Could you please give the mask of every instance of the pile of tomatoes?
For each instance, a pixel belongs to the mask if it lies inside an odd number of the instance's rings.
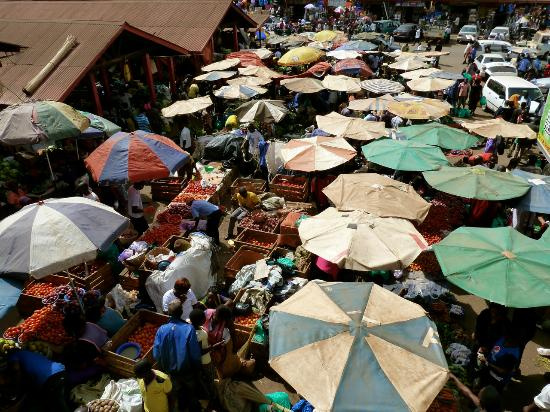
[[[24,343],[36,340],[47,342],[56,345],[62,345],[69,342],[73,339],[67,335],[63,326],[63,313],[54,310],[51,306],[46,306],[35,311],[30,317],[26,319],[19,325],[8,328],[4,333],[4,337],[8,339],[18,339],[20,343]]]
[[[207,200],[210,196],[205,194],[189,193],[183,192],[179,194],[173,199],[173,202],[190,205],[194,200]]]
[[[216,186],[207,186],[203,187],[200,180],[193,180],[189,181],[186,187],[183,191],[183,193],[189,193],[203,195],[210,195],[214,194],[216,190]]]
[[[175,235],[179,235],[181,233],[180,224],[164,223],[159,224],[151,227],[143,234],[139,240],[145,241],[149,244],[153,244],[161,245],[165,243],[171,236]]]
[[[464,205],[459,198],[442,193],[438,193],[430,203],[432,204],[426,218],[422,224],[418,226],[418,230],[425,238],[429,245],[435,244],[442,240],[445,232],[449,232],[462,224],[465,210]]]
[[[276,183],[282,186],[287,187],[294,190],[302,190],[303,188],[303,184],[300,184],[292,183],[288,181],[283,180],[279,182]]]
[[[135,331],[129,335],[128,340],[130,342],[134,342],[140,345],[141,349],[141,356],[144,356],[153,346],[156,333],[160,325],[157,325],[147,322],[140,328]]]
[[[262,212],[258,213],[252,214],[245,217],[239,221],[238,226],[242,228],[247,228],[267,232],[273,233],[276,229],[280,221],[279,217],[273,216],[269,216]],[[260,213],[263,214],[262,219],[258,218]]]
[[[273,247],[274,243],[270,242],[263,242],[255,239],[245,238],[247,239],[243,239],[243,242],[254,246],[266,249],[270,249]]]
[[[23,293],[27,295],[38,297],[42,298],[51,295],[55,291],[56,287],[55,285],[49,282],[36,282],[24,289]]]
[[[260,317],[260,315],[254,313],[250,313],[250,314],[242,316],[237,316],[234,321],[235,324],[240,326],[244,326],[250,328],[254,327],[257,321]]]
[[[427,253],[422,253],[417,257],[413,263],[409,265],[408,269],[412,271],[421,271],[425,273],[436,274],[441,273],[441,269],[438,261],[434,253],[426,252]]]

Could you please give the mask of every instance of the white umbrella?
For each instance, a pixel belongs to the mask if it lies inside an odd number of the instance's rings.
[[[239,77],[232,79],[227,80],[228,85],[238,85],[259,86],[263,86],[268,84],[271,83],[271,79],[253,76],[242,76],[244,77]]]
[[[349,102],[348,109],[356,111],[382,111],[387,109],[387,105],[395,100],[390,94],[385,94],[379,97],[363,99],[355,99]]]
[[[388,67],[397,70],[408,71],[426,67],[426,63],[422,60],[418,58],[414,57],[413,58],[409,58],[401,60],[396,61],[396,62],[389,65]]]
[[[250,51],[257,55],[259,58],[263,60],[271,58],[273,56],[273,52],[265,48],[262,48],[258,49],[253,49],[247,50],[245,51]]]
[[[211,71],[204,74],[195,77],[194,79],[198,81],[206,81],[213,82],[225,79],[232,77],[238,73],[234,71]]]
[[[305,172],[328,170],[345,163],[355,157],[356,151],[345,139],[321,136],[301,139],[292,139],[281,148],[281,155],[286,169],[294,170],[307,171]]]
[[[441,70],[436,68],[428,68],[424,69],[419,69],[402,73],[401,75],[404,79],[411,80],[416,79],[422,77],[427,77],[431,75],[436,73],[441,72]]]
[[[210,96],[205,96],[192,99],[178,101],[169,106],[162,109],[161,112],[164,117],[172,117],[178,115],[183,115],[195,113],[203,110],[211,106],[213,103]]]
[[[313,78],[294,78],[288,79],[281,80],[280,84],[284,86],[291,91],[303,93],[315,93],[325,89],[325,88],[320,80]]]
[[[358,79],[342,75],[328,75],[323,79],[322,83],[325,88],[330,90],[339,91],[350,93],[358,93],[361,89],[360,83]]]
[[[241,99],[246,100],[260,94],[266,93],[267,89],[255,86],[241,85],[227,85],[229,86],[224,86],[214,92],[214,96],[225,99]]]
[[[129,220],[104,204],[81,197],[72,197],[61,199],[48,199],[28,206],[0,221],[0,273],[27,273],[38,279],[96,258],[98,250],[106,250],[129,225]]]
[[[206,66],[202,67],[202,71],[208,72],[209,71],[222,71],[239,65],[240,63],[240,59],[236,58],[231,58],[233,59],[228,59],[213,63]]]
[[[357,58],[361,56],[361,54],[356,51],[352,50],[335,50],[331,51],[326,54],[328,57],[332,57],[338,59],[338,60],[342,60],[350,58]]]
[[[256,121],[258,121],[266,123],[279,122],[285,117],[289,110],[285,106],[284,102],[279,100],[259,100],[257,101],[251,101],[243,104],[236,109],[236,114],[240,120],[241,123],[250,123]]]
[[[260,66],[256,66],[252,65],[242,68],[238,68],[238,71],[241,76],[254,76],[264,78],[270,78],[270,79],[279,77],[283,76],[281,74],[270,69],[266,67]]]
[[[437,91],[445,89],[449,87],[456,82],[452,80],[441,79],[437,78],[421,77],[407,82],[407,86],[412,90],[423,92],[428,92]]]
[[[368,121],[358,118],[347,117],[335,112],[332,112],[324,116],[317,115],[316,119],[319,129],[331,134],[341,137],[364,141],[376,139],[387,135],[384,122],[374,122]]]
[[[397,82],[385,79],[368,79],[370,80],[365,80],[360,83],[361,88],[376,94],[384,94],[388,93],[391,94],[398,93],[404,90],[405,87],[401,84]]]

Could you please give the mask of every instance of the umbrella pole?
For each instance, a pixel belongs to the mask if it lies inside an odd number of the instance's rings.
[[[79,305],[82,313],[83,314],[85,313],[83,303],[79,295],[78,296],[78,291],[74,283],[74,278],[72,274],[68,271],[65,271],[69,279],[69,285],[74,294]]]
[[[49,169],[51,174],[52,180],[54,183],[55,181],[55,175],[54,175],[50,160],[49,157],[47,149],[46,151],[46,157]]]
[[[76,149],[77,159],[80,160],[79,152],[78,143],[78,139],[75,139],[75,145]]]

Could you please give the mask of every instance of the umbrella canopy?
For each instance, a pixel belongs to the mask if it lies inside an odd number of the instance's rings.
[[[82,111],[78,112],[87,117],[90,121],[90,127],[85,130],[82,134],[85,134],[86,130],[92,128],[100,131],[109,137],[118,132],[121,131],[121,127],[106,119],[100,116],[88,112]]]
[[[203,81],[214,82],[232,77],[238,73],[234,71],[211,71],[204,74],[195,77],[194,79],[198,81]]]
[[[258,56],[259,58],[263,60],[271,58],[273,56],[273,52],[265,48],[258,48],[260,49],[256,49],[242,50],[244,51],[248,51],[252,52]]]
[[[486,228],[460,227],[451,233],[439,243],[435,244],[433,248],[443,273],[449,281],[470,293],[496,303],[512,307],[528,307],[547,306],[550,299],[550,273],[548,269],[550,262],[550,243],[529,238],[510,227]]]
[[[479,143],[479,140],[475,137],[459,129],[447,126],[440,123],[432,122],[429,123],[409,126],[400,128],[399,132],[403,134],[407,139],[430,145],[438,146],[445,149],[456,150],[461,150],[469,148]]]
[[[440,148],[415,142],[410,140],[403,140],[383,139],[368,144],[362,147],[363,152],[368,161],[396,170],[407,171],[420,171],[433,170],[437,169],[441,166],[449,164],[447,160]]]
[[[321,136],[301,139],[292,139],[281,148],[281,155],[286,169],[303,171],[307,172],[327,170],[345,163],[355,157],[356,151],[345,139]]]
[[[385,79],[372,79],[368,80],[365,80],[360,83],[361,87],[362,88],[375,94],[398,93],[404,90],[405,87],[401,84],[397,82]]]
[[[341,174],[333,182],[323,189],[323,193],[327,196],[338,210],[346,211],[361,210],[380,217],[393,217],[412,220],[422,223],[427,215],[431,204],[425,201],[411,186],[387,177],[374,173],[357,173],[355,174]]]
[[[287,79],[281,80],[280,84],[285,86],[289,90],[294,92],[305,93],[315,93],[325,89],[325,88],[320,80],[313,78],[293,78],[291,79]]]
[[[332,47],[332,43],[330,42],[320,42],[314,41],[309,43],[308,42],[308,47],[316,48],[317,49],[326,51],[331,49]]]
[[[368,412],[391,411],[426,411],[448,379],[447,363],[437,333],[436,325],[428,318],[423,308],[373,283],[309,282],[306,286],[282,303],[271,308],[269,321],[270,327],[269,341],[270,365],[276,372],[319,411],[360,411]]]
[[[282,45],[287,48],[289,48],[301,46],[310,41],[310,38],[304,33],[300,33],[302,34],[293,34],[284,38]]]
[[[421,77],[426,77],[439,72],[442,70],[435,68],[427,68],[425,69],[419,69],[407,72],[402,73],[401,76],[405,79],[410,80],[417,79]]]
[[[129,182],[139,182],[168,177],[170,173],[177,171],[189,161],[189,154],[182,149],[169,138],[151,133],[138,130],[130,133],[120,132],[115,134],[100,145],[85,159],[85,163],[94,180],[100,184],[113,183],[123,184]]]
[[[268,84],[271,83],[271,79],[254,76],[242,76],[244,77],[239,77],[232,79],[227,80],[228,85],[238,85],[259,86],[263,86]]]
[[[341,75],[353,76],[357,76],[363,78],[367,78],[373,76],[373,73],[369,66],[363,61],[358,59],[345,59],[336,63],[333,68],[334,73]],[[358,85],[359,89],[360,91],[360,85]]]
[[[358,79],[357,79],[342,75],[327,75],[322,81],[323,86],[327,89],[336,91],[340,91],[350,93],[358,93],[361,89],[360,84]]]
[[[310,3],[306,5],[303,7],[307,10],[310,10],[318,8],[313,4]]]
[[[210,96],[205,96],[192,99],[178,101],[169,106],[162,109],[161,112],[164,117],[172,117],[178,115],[185,115],[195,113],[203,110],[211,106],[213,103]]]
[[[336,209],[331,207],[319,214],[303,221],[298,228],[303,248],[324,259],[347,269],[362,271],[400,269],[407,267],[428,245],[422,236],[408,220],[396,218],[380,218],[362,211],[340,212]]]
[[[407,85],[411,90],[423,92],[439,91],[447,88],[454,84],[453,80],[440,79],[436,78],[425,77],[421,77],[407,82]]]
[[[256,121],[267,123],[277,123],[285,117],[288,111],[283,101],[277,100],[259,100],[245,103],[237,108],[235,113],[239,118],[241,123],[250,123]]]
[[[350,59],[356,59],[362,56],[361,55],[361,54],[356,51],[352,50],[334,50],[327,53],[327,57],[332,57],[339,60]]]
[[[481,166],[476,166],[472,167],[442,167],[436,171],[422,173],[429,185],[440,191],[458,196],[483,200],[503,200],[515,198],[522,196],[530,189],[530,185],[525,179],[491,169]]]
[[[399,60],[387,66],[392,69],[405,71],[409,71],[426,67],[426,63],[422,60],[413,56],[412,58],[408,58]]]
[[[267,92],[267,89],[258,86],[240,85],[230,85],[226,86],[223,86],[214,92],[214,96],[225,99],[238,99],[247,100],[260,94],[263,94]]]
[[[313,40],[323,42],[331,41],[335,39],[336,38],[338,34],[335,32],[331,30],[323,30],[315,34]]]
[[[278,60],[278,64],[282,66],[296,66],[308,64],[318,61],[324,54],[321,50],[314,48],[305,46],[303,47],[299,47],[291,50],[286,53]]]
[[[528,126],[524,124],[516,124],[508,122],[501,118],[497,118],[495,119],[478,121],[474,122],[465,122],[461,123],[461,126],[467,129],[471,132],[487,138],[495,138],[499,136],[506,138],[519,138],[536,139],[536,133]]]
[[[61,199],[48,199],[25,207],[0,222],[0,254],[2,258],[0,265],[0,273],[27,273],[37,278],[41,278],[96,258],[98,249],[103,250],[107,249],[129,225],[129,220],[104,204],[81,197],[72,197]]]
[[[262,78],[270,78],[268,79],[276,78],[282,75],[266,67],[260,66],[248,66],[243,68],[238,68],[238,71],[241,76],[254,76]]]
[[[0,143],[12,145],[35,144],[45,140],[54,141],[69,138],[74,138],[79,136],[84,130],[90,126],[90,120],[85,116],[70,106],[63,103],[52,101],[37,101],[33,102],[22,103],[10,106],[0,111]]]
[[[335,112],[332,112],[325,116],[317,115],[316,119],[319,129],[337,136],[358,140],[371,140],[388,135],[383,122],[376,122],[368,121],[358,118],[347,117]]]
[[[371,40],[384,37],[384,35],[379,33],[373,32],[362,32],[360,33],[354,34],[352,37],[353,40]]]
[[[437,119],[446,115],[449,114],[449,108],[442,105],[434,105],[429,102],[423,101],[396,101],[388,104],[387,110],[392,113],[406,119]]]
[[[550,177],[548,176],[535,174],[514,168],[511,173],[515,176],[522,178],[528,182],[531,188],[524,196],[518,199],[515,205],[518,209],[538,213],[550,214]]]
[[[395,101],[391,95],[386,94],[379,97],[374,98],[360,99],[355,99],[349,102],[348,108],[351,110],[362,111],[382,111],[387,109],[389,102]]]
[[[454,81],[463,79],[462,75],[458,73],[449,72],[445,71],[439,71],[429,75],[429,77],[436,78],[440,78],[450,80],[454,80]]]
[[[450,53],[449,51],[424,51],[426,52],[422,52],[418,53],[418,55],[424,58],[439,57],[447,55],[451,54]]]
[[[370,42],[362,40],[353,40],[344,43],[335,50],[347,50],[366,51],[370,51],[377,50],[378,46]]]
[[[231,58],[233,59],[228,59],[219,61],[208,65],[203,67],[202,66],[202,71],[208,72],[209,71],[223,71],[237,66],[240,64],[240,60],[237,58]]]

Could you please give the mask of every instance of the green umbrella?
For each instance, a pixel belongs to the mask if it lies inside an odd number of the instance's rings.
[[[432,246],[444,274],[450,282],[475,295],[497,303],[512,307],[528,307],[547,306],[550,301],[550,243],[528,238],[510,227],[488,228],[461,227],[455,230],[439,243]]]
[[[90,120],[90,127],[97,129],[104,132],[107,137],[109,137],[118,132],[121,131],[121,127],[110,121],[100,116],[84,111],[78,111]]]
[[[404,134],[407,139],[417,142],[440,147],[446,149],[457,150],[461,150],[469,148],[477,144],[479,141],[476,137],[467,133],[462,130],[447,126],[439,123],[432,122],[430,123],[422,124],[405,127],[399,129],[400,133]]]
[[[441,167],[439,170],[423,173],[424,177],[430,186],[440,191],[458,196],[483,200],[505,200],[523,196],[530,189],[530,185],[525,179],[514,176],[508,173],[500,172],[481,166],[476,166],[472,167]]]
[[[433,170],[443,165],[447,165],[448,162],[440,148],[408,140],[381,139],[370,143],[362,147],[363,152],[368,161],[396,170],[407,171],[420,171]]]

